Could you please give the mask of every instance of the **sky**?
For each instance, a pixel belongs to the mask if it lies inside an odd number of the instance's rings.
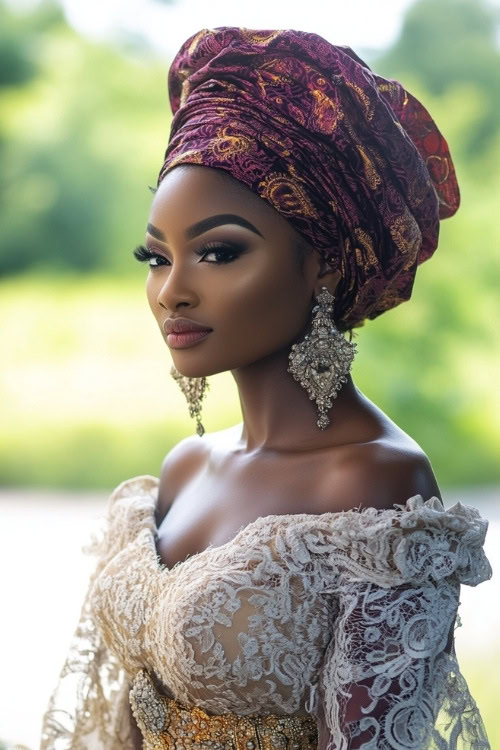
[[[250,28],[291,28],[319,33],[334,44],[347,44],[357,51],[382,49],[396,38],[401,27],[404,11],[412,4],[412,0],[318,0],[196,0],[178,0],[168,3],[157,0],[60,0],[70,23],[81,32],[97,39],[118,38],[125,33],[144,36],[162,56],[172,57],[184,41],[201,28],[232,25]],[[37,0],[9,0],[16,7],[36,5]]]

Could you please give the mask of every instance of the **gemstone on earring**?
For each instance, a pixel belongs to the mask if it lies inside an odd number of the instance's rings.
[[[318,408],[318,417],[317,424],[320,429],[326,429],[330,422],[327,412],[332,406],[332,399],[336,398],[337,392],[347,380],[346,376],[349,372],[354,358],[357,345],[346,340],[342,333],[338,331],[331,316],[334,298],[325,286],[316,298],[317,303],[312,310],[314,314],[311,330],[300,343],[292,345],[289,355],[289,366],[287,370],[302,387],[307,390],[310,400],[315,400]]]

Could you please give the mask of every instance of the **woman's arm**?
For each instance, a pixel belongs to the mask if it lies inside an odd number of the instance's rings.
[[[391,589],[382,588],[372,583],[362,583],[345,580],[341,597],[341,606],[320,678],[323,717],[329,732],[323,732],[322,750],[328,746],[329,738],[333,738],[335,750],[358,750],[371,741],[380,750],[397,746],[421,750],[433,735],[439,708],[447,708],[450,729],[460,723],[461,716],[453,716],[453,706],[441,707],[446,669],[450,661],[454,661],[453,626],[458,605],[459,586],[444,582],[438,585],[430,582],[417,586],[407,584]]]

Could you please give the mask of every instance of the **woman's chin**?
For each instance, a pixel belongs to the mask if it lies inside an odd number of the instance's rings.
[[[197,378],[208,377],[217,374],[224,370],[214,369],[210,369],[198,367],[191,367],[184,365],[179,365],[173,361],[172,363],[175,368],[182,376],[192,378]]]

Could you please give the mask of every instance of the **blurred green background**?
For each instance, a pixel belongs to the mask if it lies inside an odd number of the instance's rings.
[[[0,321],[2,328],[0,482],[5,485],[107,489],[132,473],[156,473],[166,450],[193,429],[180,393],[170,377],[168,355],[147,308],[142,280],[147,271],[133,260],[130,250],[142,239],[151,196],[146,186],[154,184],[168,136],[170,116],[166,93],[166,65],[143,44],[98,44],[80,36],[68,25],[57,5],[44,3],[20,14],[0,2]],[[499,482],[500,406],[496,391],[498,384],[500,262],[498,209],[500,198],[500,54],[498,42],[498,9],[479,0],[420,0],[408,9],[400,36],[389,49],[367,60],[378,73],[400,80],[425,103],[449,142],[461,187],[462,207],[455,217],[442,223],[440,247],[433,258],[419,268],[412,300],[357,330],[358,355],[352,372],[359,387],[423,446],[443,488]],[[230,375],[214,377],[204,412],[207,429],[215,430],[240,420],[238,400]]]
[[[168,138],[170,118],[166,89],[167,64],[141,39],[128,38],[116,44],[91,41],[71,28],[56,3],[39,3],[21,12],[0,0],[0,315],[1,341],[0,396],[0,486],[109,490],[125,478],[144,473],[157,474],[164,454],[182,437],[194,432],[184,399],[169,375],[170,357],[147,306],[144,287],[147,270],[132,259],[131,249],[142,240],[151,198],[147,185],[154,185]],[[418,269],[412,300],[357,329],[358,352],[352,373],[359,388],[423,446],[430,459],[442,490],[500,484],[500,402],[498,398],[500,339],[500,222],[500,83],[499,8],[482,0],[418,0],[407,10],[399,38],[382,53],[356,49],[379,74],[398,79],[427,106],[449,143],[461,188],[462,206],[455,217],[442,223],[440,246],[433,258]],[[204,424],[210,432],[240,421],[237,393],[230,375],[214,376],[204,408]],[[496,740],[498,678],[486,673],[486,662],[469,662],[467,676],[483,712],[494,748]]]

